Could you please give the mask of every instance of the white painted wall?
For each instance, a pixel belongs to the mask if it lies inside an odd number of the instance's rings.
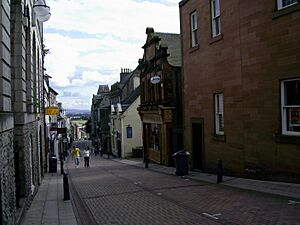
[[[140,104],[140,97],[138,97],[123,114],[123,118],[121,122],[122,130],[122,157],[126,157],[131,156],[132,152],[132,148],[139,146],[142,146],[142,123],[139,115],[137,109]],[[127,138],[127,131],[126,129],[129,124],[132,128],[132,138]]]

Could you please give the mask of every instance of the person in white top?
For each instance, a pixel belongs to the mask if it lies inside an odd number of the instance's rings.
[[[90,151],[89,146],[86,146],[88,147],[84,150],[83,154],[84,158],[84,165],[85,167],[89,167],[89,165]]]

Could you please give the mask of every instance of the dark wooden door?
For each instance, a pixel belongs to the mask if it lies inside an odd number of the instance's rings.
[[[192,126],[192,143],[193,159],[192,157],[193,164],[193,168],[197,170],[202,170],[203,168],[203,125],[200,123],[193,123]]]

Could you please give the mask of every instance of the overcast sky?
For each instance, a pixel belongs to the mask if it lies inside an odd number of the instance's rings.
[[[133,70],[137,67],[139,58],[142,58],[143,54],[142,47],[146,40],[146,36],[145,32],[147,27],[153,27],[156,32],[180,33],[178,0],[46,0],[51,9],[51,16],[50,20],[44,23],[44,37],[46,48],[50,48],[50,54],[46,55],[45,62],[46,73],[52,77],[50,85],[60,94],[56,97],[63,105],[64,109],[90,109],[92,96],[97,93],[99,84],[106,84],[110,85],[119,80],[119,74],[122,68],[128,68]]]

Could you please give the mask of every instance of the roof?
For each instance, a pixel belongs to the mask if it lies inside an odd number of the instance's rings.
[[[169,64],[173,65],[174,66],[180,66],[182,65],[181,48],[180,34],[170,33],[164,33],[156,32],[153,34],[157,36],[161,39],[159,42],[160,45],[166,45],[168,48],[168,53],[170,54],[167,59],[168,59]]]
[[[140,86],[134,90],[131,94],[131,95],[126,98],[122,103],[122,107],[123,111],[126,111],[133,103],[140,95],[141,94],[141,90]]]
[[[49,87],[49,91],[53,93],[55,95],[60,95],[51,87]]]
[[[146,28],[147,39],[145,45],[142,47],[145,48],[150,44],[158,41],[158,47],[167,47],[167,52],[169,55],[167,59],[170,65],[174,66],[178,66],[181,67],[182,63],[181,48],[181,38],[180,34],[172,33],[154,32],[154,30],[151,26]]]
[[[120,89],[123,89],[125,85],[129,82],[130,78],[136,74],[138,74],[139,76],[140,70],[137,66],[135,70],[134,68],[134,70],[129,72],[120,82],[119,85]]]
[[[125,110],[140,96],[141,92],[141,86],[139,85],[136,89],[132,91],[130,95],[125,99],[124,100],[123,102],[122,100],[122,105],[125,109],[123,110]]]
[[[99,85],[97,93],[99,95],[102,93],[111,91],[109,89],[109,86],[107,85]]]

